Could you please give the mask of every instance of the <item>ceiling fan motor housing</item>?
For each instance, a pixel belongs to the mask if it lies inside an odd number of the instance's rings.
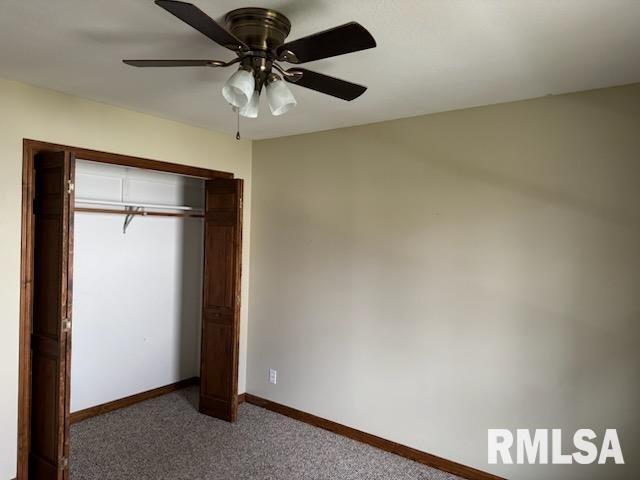
[[[283,44],[291,29],[291,24],[288,18],[284,15],[274,10],[255,7],[234,9],[225,15],[225,22],[228,30],[246,44],[250,50],[255,50],[273,53],[277,47]]]

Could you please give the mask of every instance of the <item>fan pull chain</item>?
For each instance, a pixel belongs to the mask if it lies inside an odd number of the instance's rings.
[[[239,108],[236,108],[237,116],[237,130],[235,138],[239,141],[241,139],[240,132],[240,119]]]

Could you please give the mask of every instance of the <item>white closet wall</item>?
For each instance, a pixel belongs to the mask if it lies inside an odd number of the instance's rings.
[[[124,235],[123,230],[124,215],[76,212],[74,233],[73,338],[71,373],[71,412],[76,411],[199,375],[199,347],[202,277],[202,248],[203,222],[201,218],[135,217]],[[83,199],[152,204],[202,206],[204,198],[204,180],[162,173],[78,160],[76,168],[76,200]]]

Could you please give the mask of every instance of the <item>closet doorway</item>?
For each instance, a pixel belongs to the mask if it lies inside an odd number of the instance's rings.
[[[137,215],[203,216],[202,293],[200,344],[200,384],[199,409],[201,413],[232,422],[236,419],[238,400],[237,392],[242,231],[242,181],[229,173],[24,139],[23,167],[21,281],[18,438],[17,480],[65,480],[69,478],[68,460],[71,387],[71,370],[74,225],[74,212],[103,210],[105,214],[121,215],[122,219],[135,222]],[[201,179],[204,184],[204,199],[201,212],[192,212],[189,207],[158,208],[149,204],[86,200],[76,206],[75,189],[77,160],[179,175]]]

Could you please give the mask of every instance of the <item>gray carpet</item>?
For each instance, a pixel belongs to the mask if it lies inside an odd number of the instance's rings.
[[[197,413],[197,387],[193,387],[86,420],[72,426],[70,465],[72,480],[219,480],[327,480],[376,479],[455,480],[459,478],[411,461],[246,403],[240,406],[238,423],[230,424]]]

